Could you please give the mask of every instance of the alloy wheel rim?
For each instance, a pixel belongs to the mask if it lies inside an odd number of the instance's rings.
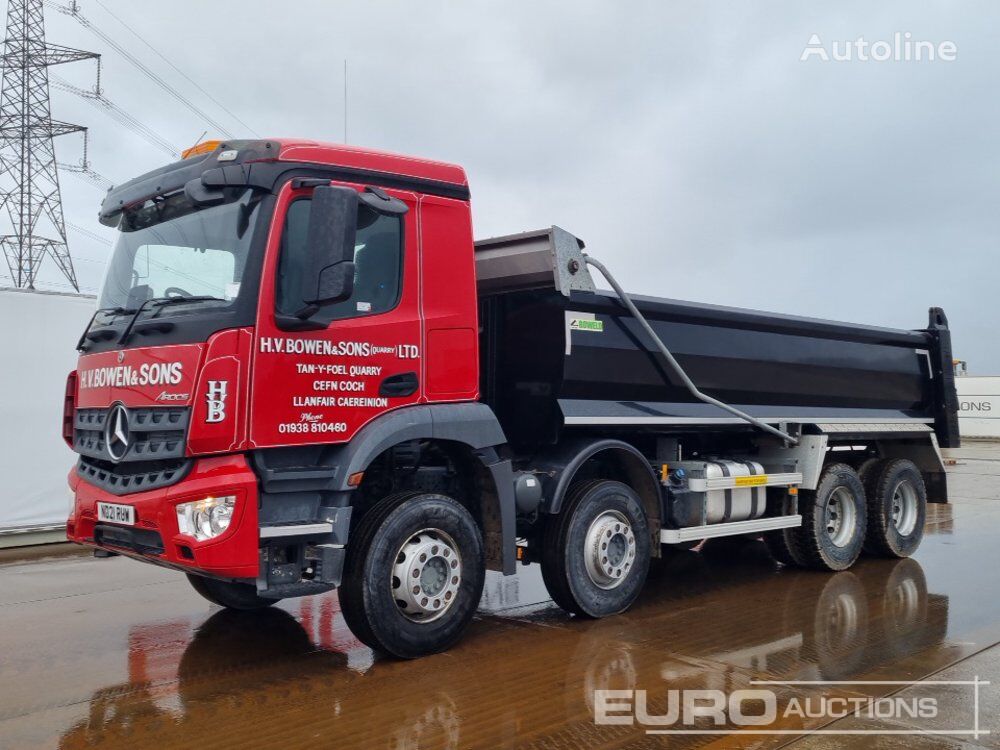
[[[422,623],[431,622],[441,617],[454,605],[462,579],[462,564],[457,545],[451,536],[439,529],[427,528],[412,534],[401,546],[397,553],[390,577],[390,588],[401,613],[409,620]]]
[[[912,533],[916,526],[918,514],[917,510],[918,506],[916,490],[910,480],[901,480],[893,490],[890,512],[890,521],[892,525],[901,536],[906,536]]]
[[[845,547],[852,540],[855,530],[857,510],[855,506],[853,494],[846,487],[838,487],[833,492],[827,502],[824,513],[824,527],[832,544],[837,547]]]
[[[589,578],[598,587],[607,590],[619,587],[627,577],[635,562],[637,546],[634,532],[627,518],[621,512],[609,510],[598,515],[591,523],[585,538],[585,565]]]

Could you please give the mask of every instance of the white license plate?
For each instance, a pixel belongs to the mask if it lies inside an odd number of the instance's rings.
[[[100,502],[97,502],[97,509],[98,520],[118,524],[131,525],[135,525],[135,511],[132,506]]]

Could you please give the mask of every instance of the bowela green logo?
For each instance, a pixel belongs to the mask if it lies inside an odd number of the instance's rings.
[[[590,319],[570,318],[570,330],[577,330],[595,332],[603,332],[603,321]]]

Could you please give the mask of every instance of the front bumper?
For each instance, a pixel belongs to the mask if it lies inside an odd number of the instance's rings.
[[[256,476],[242,454],[197,459],[190,473],[179,483],[164,488],[126,495],[114,495],[80,478],[75,470],[70,473],[69,482],[74,498],[67,524],[67,538],[73,542],[123,554],[139,559],[183,570],[232,579],[256,579],[259,571],[258,493]],[[218,495],[236,495],[237,505],[230,526],[218,537],[200,542],[190,536],[180,534],[176,514],[176,504]],[[135,509],[135,526],[127,526],[97,521],[97,502],[129,505]]]

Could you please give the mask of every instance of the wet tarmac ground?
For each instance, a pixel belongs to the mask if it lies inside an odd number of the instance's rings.
[[[950,469],[952,505],[930,505],[925,540],[913,560],[864,559],[850,571],[834,574],[784,569],[772,561],[760,542],[721,542],[698,552],[676,552],[654,564],[644,594],[630,613],[598,622],[570,618],[549,602],[535,565],[510,578],[490,575],[479,615],[464,640],[451,652],[404,663],[375,655],[352,637],[339,612],[336,594],[287,602],[261,613],[234,613],[208,605],[179,574],[122,558],[102,560],[76,555],[0,561],[0,747],[89,748],[485,748],[836,747],[951,748],[1000,747],[1000,565],[1000,445],[976,444],[953,453],[960,463]],[[670,691],[762,689],[761,680],[776,694],[781,717],[758,734],[703,718],[692,724],[595,724],[595,690],[641,691],[651,718],[670,712]],[[937,715],[834,719],[815,708],[834,698],[856,700],[883,696],[905,707],[931,696]],[[714,734],[651,734],[664,726]],[[993,685],[938,683],[980,680]]]

